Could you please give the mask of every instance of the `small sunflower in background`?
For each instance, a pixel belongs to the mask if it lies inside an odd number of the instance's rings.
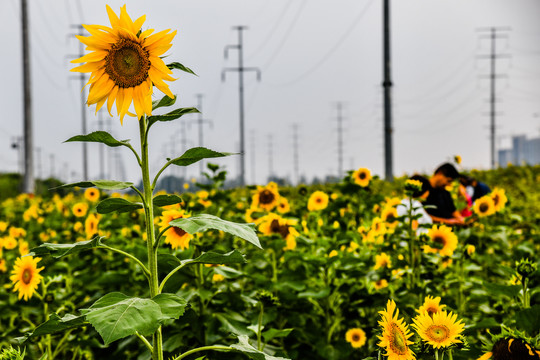
[[[382,328],[382,334],[378,337],[380,341],[377,345],[387,351],[384,355],[388,357],[388,360],[414,360],[415,356],[414,352],[408,346],[414,343],[408,339],[413,335],[408,328],[403,319],[404,318],[398,319],[399,312],[394,301],[392,300],[388,300],[386,309],[379,312],[381,319],[378,323]]]
[[[77,217],[85,217],[88,211],[88,204],[81,202],[82,203],[77,203],[73,206],[72,210],[73,214]]]
[[[85,199],[91,202],[95,202],[99,200],[100,196],[100,193],[98,189],[94,188],[88,188],[84,191],[84,195]]]
[[[443,310],[443,308],[447,306],[443,304],[440,304],[441,298],[439,297],[435,297],[435,298],[429,295],[427,297],[426,295],[424,302],[416,311],[417,313],[422,314],[426,313],[430,316],[432,316],[437,313]]]
[[[504,189],[496,188],[490,193],[490,195],[493,201],[493,204],[495,212],[498,212],[502,210],[507,202],[508,201]]]
[[[316,211],[325,209],[328,205],[329,201],[329,196],[325,193],[321,191],[315,191],[315,192],[311,194],[310,198],[308,200],[308,206],[307,206],[309,211]]]
[[[280,197],[277,184],[273,182],[269,182],[265,187],[257,186],[257,192],[253,195],[252,200],[252,208],[259,208],[268,211],[272,211],[277,205]]]
[[[372,177],[371,175],[371,171],[369,169],[365,168],[358,168],[360,169],[353,171],[352,176],[354,183],[362,187],[367,187]]]
[[[277,206],[277,211],[282,214],[284,214],[290,211],[290,205],[288,201],[285,197],[280,196]]]
[[[133,102],[136,115],[139,119],[144,115],[152,115],[152,95],[154,86],[171,98],[175,98],[165,81],[175,81],[170,75],[172,71],[166,66],[161,57],[172,46],[171,42],[177,31],[164,30],[153,34],[154,29],[141,30],[146,17],[144,14],[133,22],[126,10],[126,5],[121,7],[119,16],[107,5],[107,12],[112,27],[97,25],[82,25],[90,34],[90,36],[75,36],[92,52],[71,62],[74,63],[86,63],[70,70],[76,72],[91,73],[89,81],[90,86],[87,105],[97,104],[96,113],[107,101],[107,107],[110,115],[114,101],[121,123]]]
[[[165,239],[165,243],[171,245],[172,249],[180,248],[183,250],[189,248],[189,243],[193,236],[193,235],[188,233],[179,227],[172,226],[164,232]],[[163,212],[159,223],[161,231],[168,227],[170,222],[176,219],[181,218],[187,218],[191,216],[182,210],[168,210]]]
[[[85,223],[85,231],[87,238],[89,238],[98,233],[99,216],[95,215],[96,214],[91,214],[86,218]]]
[[[457,321],[457,314],[449,313],[443,310],[431,315],[427,312],[420,314],[413,319],[414,324],[412,326],[424,342],[437,349],[446,348],[454,344],[462,343],[460,338],[465,326],[461,320]]]
[[[380,254],[375,256],[375,263],[374,270],[376,270],[380,268],[391,268],[392,266],[391,258],[385,253],[384,252]]]
[[[427,235],[430,239],[431,242],[434,247],[428,245],[424,245],[424,252],[429,253],[438,253],[442,256],[452,256],[453,252],[457,247],[458,240],[456,235],[453,233],[451,228],[444,225],[435,225],[428,231]]]
[[[388,227],[393,229],[394,228],[398,225],[398,219],[397,221],[398,215],[397,210],[395,207],[391,206],[385,206],[382,211],[381,214],[381,219],[385,222]]]
[[[365,345],[367,338],[365,332],[360,328],[354,328],[350,329],[346,332],[345,337],[346,341],[350,343],[353,348],[359,348]]]
[[[30,256],[26,256],[21,258],[17,258],[13,269],[11,273],[10,279],[14,285],[13,292],[18,291],[18,299],[22,298],[26,301],[32,297],[43,277],[39,274],[45,267],[37,268],[37,264],[42,258]]]
[[[480,217],[490,216],[491,215],[495,213],[495,205],[493,199],[490,195],[486,195],[476,200],[473,206],[474,213],[475,213]]]
[[[455,155],[454,158],[454,162],[459,165],[462,163],[462,157],[459,155]]]

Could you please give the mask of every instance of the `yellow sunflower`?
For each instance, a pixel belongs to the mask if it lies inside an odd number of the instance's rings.
[[[308,210],[311,211],[323,210],[324,209],[328,206],[329,198],[329,196],[325,193],[321,191],[315,191],[310,197],[308,201]]]
[[[420,308],[415,311],[419,313],[419,314],[428,313],[429,316],[433,316],[433,314],[440,312],[447,305],[440,304],[441,299],[442,298],[438,297],[433,298],[433,297],[429,295],[425,297],[425,299],[423,305],[419,307]]]
[[[253,195],[252,200],[252,207],[262,209],[267,211],[271,211],[278,203],[280,196],[278,190],[277,184],[271,181],[266,187],[258,186],[257,188],[257,192]]]
[[[85,231],[87,238],[89,238],[96,234],[98,231],[99,217],[94,214],[90,214],[86,219],[85,222]]]
[[[491,196],[490,195],[486,195],[476,200],[473,206],[473,209],[476,214],[481,217],[488,216],[494,214],[496,210],[495,209],[495,205],[493,200]]]
[[[87,103],[89,106],[97,103],[96,112],[103,106],[106,100],[109,113],[115,100],[117,112],[122,122],[132,103],[138,118],[152,114],[152,96],[154,86],[171,98],[174,97],[168,86],[163,80],[170,81],[176,80],[169,75],[173,72],[168,68],[160,57],[172,46],[171,42],[177,31],[165,30],[152,35],[153,29],[141,30],[145,19],[145,14],[133,22],[126,10],[126,5],[121,7],[119,18],[108,5],[106,5],[111,27],[99,25],[82,25],[91,35],[86,37],[82,36],[76,36],[92,52],[71,62],[74,63],[86,63],[70,70],[76,72],[91,73],[88,83],[90,87]]]
[[[280,197],[278,201],[277,208],[278,212],[282,214],[284,214],[290,211],[290,205],[288,201],[285,197]]]
[[[77,203],[73,206],[72,210],[73,214],[77,217],[82,217],[86,216],[88,209],[88,204],[84,203]]]
[[[397,210],[395,207],[386,206],[382,211],[381,215],[381,219],[386,222],[386,225],[390,228],[394,228],[398,225],[398,221],[397,219],[398,215]]]
[[[374,269],[377,270],[377,269],[386,267],[387,268],[391,268],[392,266],[391,262],[391,258],[385,253],[384,252],[379,255],[376,255],[375,258],[375,264]]]
[[[24,297],[25,302],[31,297],[41,281],[42,277],[39,273],[45,267],[37,268],[37,263],[42,259],[38,257],[26,256],[21,258],[17,258],[13,269],[11,273],[10,279],[14,285],[13,292],[18,291],[18,298],[20,299]]]
[[[364,187],[368,186],[371,179],[371,172],[369,169],[365,168],[358,168],[360,169],[354,171],[352,175],[354,182],[358,185],[362,187]]]
[[[367,339],[366,336],[365,332],[360,328],[352,328],[347,331],[345,335],[346,341],[350,343],[353,348],[359,348],[365,345]]]
[[[293,250],[296,246],[296,238],[300,235],[294,227],[298,222],[295,220],[285,219],[274,213],[270,213],[260,219],[259,231],[265,235],[279,234],[286,242],[286,246],[283,250]]]
[[[504,208],[507,201],[507,198],[505,194],[505,189],[495,188],[490,195],[493,201],[494,208],[495,212],[499,212],[500,211]]]
[[[372,219],[371,232],[372,230],[374,237],[378,236],[383,235],[387,233],[387,228],[385,223],[381,218],[377,217],[376,217]]]
[[[394,301],[392,300],[388,300],[386,310],[380,311],[381,319],[378,323],[382,328],[382,335],[378,337],[380,341],[377,346],[384,348],[387,352],[383,355],[388,356],[388,360],[415,360],[415,354],[408,346],[414,343],[408,339],[412,336],[407,324],[405,324],[402,318],[398,319],[399,312]]]
[[[461,320],[457,321],[457,314],[448,313],[442,310],[430,316],[428,312],[421,313],[413,319],[414,324],[412,326],[424,342],[438,349],[442,347],[445,348],[457,343],[461,343],[460,337],[465,325]]]
[[[94,188],[87,188],[84,192],[84,196],[88,201],[92,202],[96,202],[100,197],[100,193],[98,189]]]
[[[457,246],[458,241],[457,236],[453,233],[451,228],[444,225],[434,225],[427,233],[432,243],[436,244],[436,247],[434,248],[428,245],[424,245],[424,252],[429,253],[438,253],[442,256],[452,256],[453,253]]]
[[[375,290],[380,290],[385,288],[388,287],[388,281],[385,279],[379,279],[373,283]]]
[[[183,250],[189,247],[189,243],[193,236],[193,235],[186,232],[181,228],[172,226],[172,227],[165,231],[164,235],[165,237],[165,243],[171,245],[172,249],[176,249],[179,247]],[[187,218],[191,216],[187,214],[182,210],[167,210],[162,213],[160,225],[161,229],[162,230],[169,226],[169,222],[176,219],[181,218]]]

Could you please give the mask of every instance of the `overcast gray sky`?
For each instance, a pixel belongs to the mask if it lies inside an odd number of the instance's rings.
[[[245,66],[261,68],[263,78],[257,83],[255,73],[246,73],[246,178],[249,183],[264,183],[270,170],[269,139],[272,135],[272,167],[276,175],[293,178],[293,124],[298,124],[299,169],[309,178],[338,172],[336,102],[343,102],[343,161],[345,170],[368,166],[375,174],[384,175],[382,107],[382,0],[206,0],[190,1],[168,0],[142,1],[29,0],[34,137],[35,145],[41,149],[41,169],[36,169],[37,175],[49,176],[52,170],[51,157],[54,153],[54,173],[67,181],[82,181],[82,152],[80,143],[63,143],[67,138],[81,133],[80,84],[72,78],[68,56],[79,52],[79,42],[68,34],[73,33],[72,24],[109,24],[105,7],[106,2],[116,11],[125,3],[132,19],[146,14],[145,28],[179,30],[167,58],[192,68],[199,76],[177,73],[178,80],[169,85],[182,106],[196,106],[196,94],[204,94],[202,114],[214,124],[204,128],[204,145],[214,150],[235,152],[239,146],[238,90],[237,73],[228,74],[225,82],[221,81],[222,68],[237,66],[237,52],[230,49],[228,59],[224,58],[224,46],[237,44],[236,24],[249,26],[244,33]],[[510,135],[526,134],[530,137],[540,136],[540,0],[393,0],[391,9],[394,148],[394,173],[431,172],[436,166],[458,154],[462,156],[464,168],[488,168],[490,163],[488,116],[489,81],[481,77],[489,73],[489,60],[476,58],[490,52],[490,41],[480,38],[479,27],[511,27],[497,43],[497,52],[511,55],[511,59],[497,59],[497,72],[506,76],[497,81],[498,108],[497,147],[509,146]],[[17,152],[10,147],[13,138],[22,135],[22,89],[20,0],[1,0],[0,21],[4,33],[0,61],[0,105],[3,111],[0,121],[0,171],[17,171]],[[181,154],[182,121],[155,125],[151,139],[151,158],[155,165],[168,156]],[[125,118],[123,128],[115,117],[110,123],[111,131],[118,139],[130,139],[138,148],[138,128],[135,118]],[[99,177],[99,144],[90,144],[89,149],[89,175],[95,179]],[[129,151],[120,150],[128,180],[137,181],[140,177]],[[196,115],[185,116],[189,148],[198,145]],[[239,169],[237,156],[217,161],[236,176]],[[98,123],[92,106],[88,111],[88,131],[98,130]],[[200,167],[196,165],[187,169],[187,176],[196,176]],[[110,177],[120,179],[116,169]]]

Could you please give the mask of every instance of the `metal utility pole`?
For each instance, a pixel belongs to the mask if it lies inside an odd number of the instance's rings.
[[[299,185],[299,165],[298,144],[298,124],[296,123],[292,125],[293,129],[293,158],[294,170],[295,184]]]
[[[390,44],[390,7],[389,0],[384,0],[383,9],[383,37],[384,41],[383,48],[383,68],[384,78],[382,83],[384,91],[384,143],[385,149],[384,153],[385,173],[385,179],[388,181],[393,181],[393,166],[392,143],[392,113],[391,90],[392,86],[391,75]]]
[[[28,193],[35,193],[35,187],[33,163],[33,137],[32,114],[31,84],[30,65],[29,42],[28,8],[26,0],[21,0],[22,34],[23,79],[23,92],[24,114],[24,123],[23,127],[24,141],[24,167],[23,192]]]
[[[239,75],[239,107],[240,129],[240,185],[245,186],[245,145],[244,122],[244,79],[243,74],[247,71],[255,71],[257,74],[257,80],[260,81],[261,75],[261,71],[257,68],[244,67],[243,60],[243,44],[242,31],[248,28],[245,26],[236,26],[232,28],[238,31],[238,45],[226,45],[224,55],[227,60],[228,54],[228,49],[238,49],[238,68],[225,68],[222,72],[222,81],[225,81],[225,76],[228,71],[236,71]]]
[[[489,32],[489,35],[481,35],[480,38],[486,38],[490,40],[491,46],[491,50],[490,54],[483,55],[479,55],[478,58],[490,59],[490,75],[483,77],[490,78],[490,110],[488,114],[490,117],[490,144],[491,164],[491,168],[494,169],[496,164],[496,151],[495,147],[496,137],[496,118],[497,114],[496,109],[496,78],[506,77],[506,75],[496,73],[496,60],[499,58],[509,58],[510,54],[497,54],[496,49],[496,40],[499,38],[507,38],[507,34],[497,34],[497,31],[508,31],[512,29],[506,27],[491,27],[487,28],[480,28],[476,31],[483,32]]]
[[[42,168],[41,153],[41,149],[42,148],[38,147],[34,150],[36,150],[37,166],[37,177],[38,179],[42,179]]]
[[[22,175],[24,172],[24,165],[23,142],[23,138],[19,136],[15,137],[11,137],[11,145],[12,149],[16,149],[17,151],[17,165],[18,169],[17,171]]]
[[[86,93],[84,89],[86,82],[86,78],[85,74],[81,72],[77,77],[81,82],[81,110],[82,130],[82,134],[86,135],[87,133],[86,106]],[[88,180],[88,160],[87,143],[82,141],[82,149],[83,179]],[[82,42],[79,42],[79,55],[72,56],[78,58],[84,56],[84,48]],[[82,25],[73,25],[70,27],[74,28],[79,29],[79,33],[77,35],[83,36],[84,35],[83,31],[84,29]]]
[[[197,109],[199,110],[198,117],[195,121],[198,125],[198,145],[199,147],[203,147],[203,124],[206,122],[210,124],[211,127],[213,125],[212,124],[211,120],[204,119],[203,116],[202,112],[203,112],[202,108],[203,108],[202,102],[203,94],[196,94],[197,100]],[[201,159],[201,161],[199,161],[200,173],[202,174],[204,170],[204,163]],[[191,124],[190,122],[189,125]]]
[[[273,165],[273,136],[274,135],[270,134],[268,136],[268,159],[269,173],[268,178],[272,178],[274,174]]]
[[[343,174],[343,128],[342,124],[343,120],[342,113],[342,109],[343,105],[342,102],[338,102],[337,105],[337,120],[338,126],[337,131],[338,139],[337,137],[338,153],[338,173],[337,175],[339,179]]]

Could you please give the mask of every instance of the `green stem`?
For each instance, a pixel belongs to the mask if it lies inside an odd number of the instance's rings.
[[[138,333],[139,332],[135,332],[135,334],[144,344],[149,350],[151,354],[153,352],[153,348],[152,346],[146,338]]]
[[[139,120],[140,130],[141,152],[141,164],[142,178],[144,193],[144,200],[145,219],[147,235],[147,244],[148,262],[150,293],[151,298],[159,294],[158,270],[157,265],[157,253],[153,246],[155,242],[155,236],[153,208],[153,188],[150,183],[148,145],[148,124],[146,115]],[[163,360],[163,356],[161,327],[153,334],[153,349],[152,358],[155,360]]]
[[[170,272],[169,273],[162,281],[159,287],[159,293],[161,293],[165,284],[170,277],[175,273],[181,269],[185,266],[193,263],[194,262],[187,260],[189,261],[184,262],[180,265],[178,266]]]
[[[258,320],[257,339],[257,349],[260,351],[262,351],[261,345],[262,341],[262,335],[261,331],[262,329],[262,325],[264,310],[264,306],[262,302],[260,302],[260,310]]]
[[[139,189],[134,186],[130,186],[130,188],[136,192],[139,196],[141,199],[143,203],[145,203],[145,199],[143,194],[141,193]]]
[[[277,274],[277,266],[275,254],[273,250],[270,251],[271,256],[272,268],[272,281],[275,285],[278,281]]]
[[[435,349],[435,360],[439,360],[438,351],[438,349]]]
[[[169,225],[160,232],[156,238],[154,245],[154,247],[155,249],[159,247],[159,245],[161,238],[165,232],[171,228],[172,226]]]
[[[236,349],[230,348],[232,347],[218,345],[214,345],[212,346],[206,346],[193,349],[188,351],[173,359],[174,360],[180,360],[194,353],[202,351],[211,350],[215,350],[232,351]]]
[[[152,187],[154,188],[162,172],[169,166],[173,163],[174,159],[171,159],[164,165],[156,175],[152,183]]]
[[[105,245],[101,245],[97,247],[109,250],[115,252],[119,253],[135,261],[142,269],[146,277],[149,279],[150,273],[148,269],[139,259],[132,255],[128,253],[118,249]]]
[[[136,158],[139,165],[140,166],[142,166],[142,163],[140,158],[138,154],[135,150],[130,144],[126,144],[125,146],[127,146],[134,154]]]
[[[448,349],[447,353],[448,355],[449,360],[453,360],[453,358],[452,349]]]
[[[42,293],[41,298],[43,302],[43,307],[45,323],[49,320],[48,303],[45,301],[47,293],[47,286],[45,282],[46,281],[42,282]],[[52,342],[50,334],[46,334],[46,345],[47,359],[53,359],[53,355],[51,342]]]
[[[529,308],[530,306],[530,302],[528,290],[528,277],[522,276],[523,295],[523,305],[525,309]]]

